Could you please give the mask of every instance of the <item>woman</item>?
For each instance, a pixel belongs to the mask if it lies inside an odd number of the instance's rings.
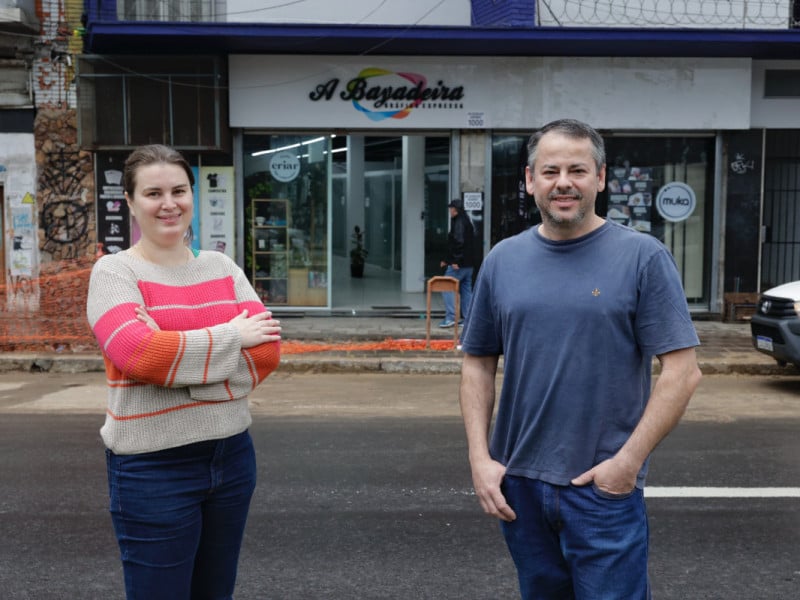
[[[256,474],[254,449],[248,431],[251,420],[247,395],[279,365],[280,324],[268,313],[239,267],[222,252],[192,251],[186,244],[193,211],[193,172],[181,154],[160,144],[137,148],[126,160],[123,183],[126,201],[141,230],[141,239],[127,250],[100,258],[92,269],[86,314],[103,353],[109,387],[107,416],[101,434],[106,446],[111,515],[122,555],[127,599],[231,598],[235,583],[238,557]]]

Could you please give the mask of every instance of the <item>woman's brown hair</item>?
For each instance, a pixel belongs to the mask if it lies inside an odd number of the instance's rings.
[[[191,186],[194,186],[195,181],[193,172],[188,162],[181,153],[167,146],[159,144],[152,144],[138,147],[129,155],[125,162],[123,176],[123,189],[132,199],[135,189],[137,172],[142,167],[160,163],[176,165],[182,168],[187,175]]]

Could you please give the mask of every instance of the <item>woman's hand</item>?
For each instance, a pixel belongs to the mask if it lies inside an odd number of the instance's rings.
[[[248,317],[249,312],[246,308],[243,312],[229,322],[236,327],[241,335],[242,343],[242,348],[250,348],[265,343],[279,341],[281,329],[279,321],[272,318],[272,313],[267,311]]]
[[[280,322],[272,318],[271,312],[267,311],[248,317],[248,310],[246,309],[229,322],[239,330],[242,341],[242,348],[248,348],[269,342],[281,341],[281,331]],[[154,331],[159,331],[160,327],[148,313],[143,305],[135,309],[137,319]]]
[[[146,326],[155,331],[159,331],[161,329],[154,320],[149,314],[146,310],[144,306],[139,306],[135,309],[136,315],[138,320],[144,323]]]

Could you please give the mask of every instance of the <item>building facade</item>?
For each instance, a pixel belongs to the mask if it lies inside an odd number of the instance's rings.
[[[723,315],[727,293],[752,293],[765,286],[800,277],[800,217],[796,211],[800,172],[800,40],[794,2],[615,3],[453,0],[394,3],[352,2],[346,6],[315,0],[267,9],[247,0],[160,2],[137,0],[87,0],[84,48],[78,71],[80,148],[93,156],[96,241],[109,253],[125,248],[137,239],[118,186],[122,159],[138,143],[161,142],[181,148],[197,170],[195,246],[227,252],[241,264],[268,305],[288,311],[418,311],[424,304],[424,282],[438,271],[446,243],[449,199],[462,197],[485,253],[498,241],[538,223],[535,205],[522,186],[526,139],[532,130],[555,118],[574,117],[591,123],[603,133],[608,148],[607,189],[597,203],[600,214],[660,238],[675,255],[691,309],[698,315]],[[349,265],[355,227],[362,231],[368,264],[363,278],[353,278]]]
[[[95,252],[93,185],[93,154],[78,147],[75,67],[83,46],[79,31],[83,9],[82,2],[66,0],[1,0],[0,5],[0,219],[3,234],[0,240],[0,258],[4,267],[0,287],[0,312],[13,314],[80,315],[81,308],[74,295],[69,295],[63,281],[42,278],[90,265]]]

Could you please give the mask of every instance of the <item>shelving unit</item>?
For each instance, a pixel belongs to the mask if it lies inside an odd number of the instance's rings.
[[[290,213],[287,199],[252,199],[251,204],[252,251],[251,272],[251,280],[256,291],[265,305],[284,305],[288,303],[289,254],[288,217]]]

